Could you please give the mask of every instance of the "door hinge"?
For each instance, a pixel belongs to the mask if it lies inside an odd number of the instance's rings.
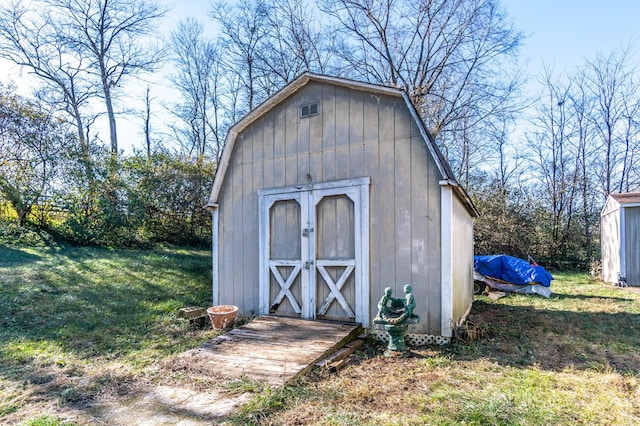
[[[305,237],[308,237],[310,233],[314,232],[314,228],[305,228],[303,231],[302,235]]]

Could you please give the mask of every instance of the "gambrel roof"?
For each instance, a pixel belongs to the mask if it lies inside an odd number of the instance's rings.
[[[214,182],[207,206],[212,208],[217,206],[219,194],[227,171],[233,150],[238,134],[275,107],[305,86],[310,82],[324,83],[377,94],[386,95],[403,99],[424,140],[430,154],[438,168],[440,175],[440,184],[452,186],[461,201],[472,216],[477,217],[478,213],[466,191],[459,185],[450,166],[437,146],[406,92],[401,89],[367,83],[341,78],[306,72],[296,78],[289,84],[277,92],[233,125],[229,130],[226,137],[222,155],[219,163]]]

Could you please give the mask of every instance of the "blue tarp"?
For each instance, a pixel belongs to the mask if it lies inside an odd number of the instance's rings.
[[[533,283],[537,283],[549,288],[553,278],[542,266],[529,264],[529,262],[518,258],[505,255],[484,255],[482,256],[474,256],[474,271],[487,277],[518,285],[528,285]]]

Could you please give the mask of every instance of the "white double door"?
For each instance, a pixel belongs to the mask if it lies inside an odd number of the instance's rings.
[[[322,319],[363,323],[368,326],[369,306],[368,259],[368,202],[369,178],[360,178],[294,187],[278,188],[259,191],[260,213],[260,314],[292,316],[308,319]]]

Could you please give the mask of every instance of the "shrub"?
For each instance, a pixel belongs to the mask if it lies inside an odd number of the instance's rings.
[[[192,162],[169,154],[159,154],[150,158],[135,156],[125,158],[115,165],[107,160],[99,171],[99,178],[93,194],[73,192],[61,193],[61,199],[67,210],[67,218],[60,226],[61,233],[69,240],[82,245],[92,244],[105,246],[138,247],[159,243],[167,243],[179,245],[204,245],[210,242],[211,217],[204,207],[213,181],[215,169],[213,163],[205,161]]]

